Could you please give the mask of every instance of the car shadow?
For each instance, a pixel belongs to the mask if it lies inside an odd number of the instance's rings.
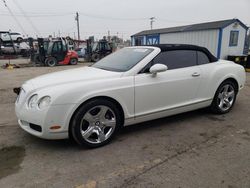
[[[178,126],[178,122],[189,121],[199,118],[201,116],[209,116],[213,117],[213,113],[212,115],[207,109],[200,109],[198,110],[184,113],[167,117],[149,121],[125,127],[123,127],[119,133],[122,137],[126,137],[126,135],[139,134],[149,130],[161,129],[162,127],[171,129],[176,127]],[[46,140],[35,137],[31,135],[27,134],[27,140],[28,138],[30,143],[38,145],[47,149],[58,150],[56,151],[65,150],[88,150],[89,148],[82,147],[78,145],[75,141],[69,139],[59,140]],[[120,142],[124,139],[117,136],[110,144]]]
[[[174,127],[178,126],[177,122],[184,121],[190,121],[193,119],[199,118],[200,116],[209,115],[213,115],[207,110],[209,109],[200,109],[198,110],[192,111],[179,114],[166,117],[148,121],[128,126],[122,128],[122,130],[120,134],[129,134],[133,132],[133,133],[149,129],[153,129],[157,128],[158,129],[164,127]]]

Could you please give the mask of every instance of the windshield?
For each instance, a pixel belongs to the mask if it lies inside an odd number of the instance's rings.
[[[92,51],[97,51],[98,43],[94,43],[92,47]]]
[[[55,43],[51,42],[48,42],[47,46],[46,44],[47,52],[50,53],[52,52],[53,44]]]
[[[93,67],[111,71],[121,72],[125,72],[129,70],[153,51],[153,49],[141,48],[124,48],[102,59],[93,65],[91,66]]]

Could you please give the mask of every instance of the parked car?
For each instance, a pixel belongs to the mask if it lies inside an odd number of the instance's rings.
[[[3,46],[2,47],[2,53],[5,54],[21,54],[19,53],[21,52],[20,45],[16,44],[14,44],[14,48],[12,43],[8,43]]]
[[[10,41],[11,41],[11,40],[15,42],[19,42],[19,43],[23,41],[23,37],[20,33],[16,33],[12,32],[10,33],[1,33],[1,36],[0,37],[3,42]]]
[[[85,54],[85,50],[86,52],[85,48],[79,48],[75,50],[77,52],[78,56],[78,57],[83,58],[84,58]]]
[[[7,43],[3,46],[2,47],[2,53],[5,54],[12,54],[21,55],[25,57],[29,56],[30,48],[28,44],[24,42],[20,42],[22,43],[14,43],[14,47],[13,48],[13,43]]]
[[[20,48],[20,55],[24,56],[22,57],[26,57],[30,56],[30,50],[31,50],[29,45],[25,42],[22,42],[19,44]]]
[[[86,67],[54,73],[32,79],[24,83],[20,89],[20,93],[16,101],[15,108],[19,123],[22,128],[29,133],[38,137],[46,139],[60,139],[71,138],[75,140],[78,144],[90,147],[97,147],[102,146],[111,141],[121,127],[137,123],[164,117],[189,111],[201,108],[209,107],[213,113],[222,114],[229,112],[232,108],[236,100],[237,94],[244,86],[246,78],[245,72],[243,67],[232,62],[215,58],[207,49],[201,47],[188,45],[158,45],[156,46],[130,47],[122,49],[106,57],[90,67]]]

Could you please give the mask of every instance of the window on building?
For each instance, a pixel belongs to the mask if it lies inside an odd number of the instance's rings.
[[[229,46],[237,46],[238,44],[239,31],[231,31],[230,36]]]
[[[196,58],[196,51],[188,50],[176,50],[172,51],[168,51],[160,53],[153,61],[153,64],[165,64],[168,68],[169,70],[174,69],[183,68],[197,65]]]

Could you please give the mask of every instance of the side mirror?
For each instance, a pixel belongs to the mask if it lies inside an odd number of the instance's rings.
[[[168,69],[169,68],[165,65],[161,64],[156,64],[152,66],[149,71],[152,75],[153,73],[153,77],[154,76],[158,73],[167,71]]]

